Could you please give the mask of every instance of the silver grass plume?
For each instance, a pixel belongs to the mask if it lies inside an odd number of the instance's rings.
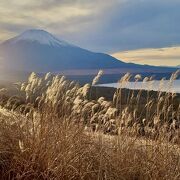
[[[97,83],[102,75],[103,75],[103,70],[99,70],[98,74],[96,75],[92,82],[92,85],[98,84]]]

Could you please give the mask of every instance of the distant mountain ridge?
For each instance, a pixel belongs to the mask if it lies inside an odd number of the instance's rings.
[[[100,69],[104,69],[106,74],[115,74],[127,72],[143,73],[144,72],[160,72],[167,73],[172,72],[176,70],[176,68],[162,67],[158,67],[145,65],[141,65],[130,63],[126,63],[119,60],[107,54],[101,53],[97,53],[81,48],[59,39],[55,37],[51,34],[43,30],[31,29],[33,30],[28,30],[21,34],[0,44],[0,69],[11,71],[18,71],[29,72],[33,71],[41,73],[50,72],[63,73],[67,74],[68,73],[72,74],[74,72],[82,74],[82,72],[86,74],[86,69],[90,74],[94,74]]]

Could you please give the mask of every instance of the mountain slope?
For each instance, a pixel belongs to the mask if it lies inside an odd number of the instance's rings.
[[[58,39],[49,33],[43,30],[29,30],[16,37],[8,40],[0,44],[0,65],[1,69],[11,71],[18,71],[29,72],[33,71],[41,73],[48,72],[61,72],[75,70],[78,72],[87,70],[95,73],[97,72],[93,70],[105,69],[106,74],[115,74],[127,72],[137,72],[141,73],[146,72],[170,72],[175,71],[175,68],[154,67],[152,66],[139,65],[131,63],[125,63],[109,55],[101,53],[95,53],[70,44],[64,41]]]
[[[36,71],[40,72],[49,71],[56,71],[68,69],[79,69],[110,68],[114,68],[118,66],[124,65],[126,64],[108,55],[100,53],[94,53],[59,40],[50,34],[42,30],[29,30],[16,37],[12,39],[8,40],[1,44],[0,49],[1,56],[4,60],[4,66],[11,69],[12,68],[16,70],[22,69],[25,71]]]

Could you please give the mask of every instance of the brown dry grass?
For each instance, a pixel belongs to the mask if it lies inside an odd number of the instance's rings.
[[[44,113],[35,123],[32,119],[28,119],[19,116],[17,119],[8,119],[8,117],[1,116],[0,123],[0,173],[1,179],[58,179],[67,180],[71,179],[75,180],[84,179],[169,179],[180,179],[180,152],[178,146],[162,143],[159,141],[154,142],[150,141],[141,141],[135,138],[130,138],[127,136],[104,136],[103,134],[99,133],[92,135],[85,132],[83,127],[73,123],[70,119],[59,119],[48,113]]]
[[[10,98],[5,95],[1,96],[1,105],[10,111],[6,114],[0,116],[0,175],[1,179],[42,179],[77,180],[82,179],[86,180],[96,179],[100,180],[113,179],[180,179],[180,153],[178,141],[179,141],[179,110],[180,106],[174,107],[174,93],[169,93],[163,94],[159,90],[157,99],[152,99],[148,91],[145,101],[144,114],[137,112],[142,111],[141,100],[141,90],[136,94],[133,92],[127,95],[126,103],[122,103],[122,91],[121,87],[117,91],[111,103],[102,97],[96,100],[89,100],[87,96],[90,89],[89,83],[80,88],[75,82],[70,82],[59,76],[54,77],[49,74],[42,78],[37,77],[33,72],[27,83],[22,84],[20,95],[11,97]],[[128,82],[131,75],[127,74],[121,79],[120,86]],[[116,136],[105,135],[100,132],[116,134]],[[87,132],[91,128],[98,133]],[[173,74],[172,79],[175,79],[176,74]],[[166,141],[171,135],[171,141]],[[97,75],[94,82],[99,78]]]

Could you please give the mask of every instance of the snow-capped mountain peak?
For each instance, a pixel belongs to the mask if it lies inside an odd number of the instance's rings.
[[[26,41],[37,42],[41,44],[49,45],[54,46],[69,46],[71,45],[66,42],[58,39],[51,34],[43,30],[35,29],[30,29],[32,30],[28,30],[18,36],[13,39],[11,43],[16,43],[20,41]]]

